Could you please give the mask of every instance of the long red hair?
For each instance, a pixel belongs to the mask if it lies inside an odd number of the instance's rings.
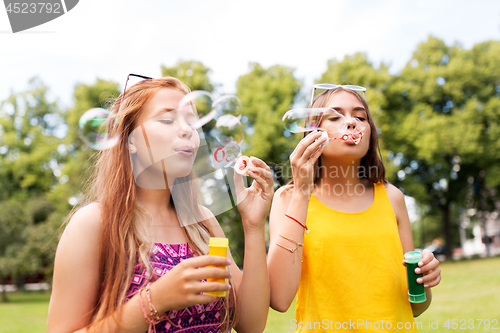
[[[110,109],[114,119],[108,126],[108,132],[119,137],[118,143],[110,149],[98,152],[93,176],[87,185],[86,201],[98,200],[101,206],[102,234],[100,245],[100,270],[102,282],[99,294],[99,302],[95,308],[89,328],[97,329],[104,318],[112,316],[120,326],[119,313],[129,287],[137,261],[151,273],[150,254],[153,245],[149,225],[152,221],[151,215],[136,202],[136,187],[129,152],[128,136],[138,126],[137,122],[143,107],[159,89],[174,89],[186,94],[191,90],[177,78],[166,77],[158,79],[144,80],[131,87],[116,99]],[[188,176],[176,180],[177,197],[184,199],[175,202],[184,206],[182,211],[191,211],[197,221],[203,220],[195,175],[191,172]],[[195,223],[184,227],[189,246],[196,255],[202,255],[208,252],[209,229],[202,223]],[[221,330],[227,330],[229,320],[235,321],[236,315],[234,308],[236,304],[235,294],[232,292],[226,297]]]

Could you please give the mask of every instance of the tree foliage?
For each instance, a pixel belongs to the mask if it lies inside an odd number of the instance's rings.
[[[458,229],[451,221],[452,210],[465,205],[464,199],[472,181],[478,181],[481,174],[488,175],[485,182],[490,186],[498,186],[498,182],[494,176],[498,171],[499,154],[498,120],[500,116],[499,99],[500,92],[499,57],[500,43],[491,41],[475,45],[471,50],[465,50],[458,46],[448,46],[442,41],[431,36],[427,41],[419,44],[411,59],[398,77],[393,82],[387,93],[388,102],[387,113],[395,124],[383,132],[386,146],[391,150],[392,161],[399,169],[397,183],[404,189],[405,193],[414,197],[432,213],[437,210],[441,214],[443,233],[446,239],[447,255],[451,256],[451,249],[454,244],[454,231]]]
[[[300,139],[298,135],[294,135],[284,130],[282,118],[286,111],[290,110],[298,97],[302,84],[294,75],[294,69],[278,65],[272,66],[266,69],[257,63],[251,63],[248,74],[240,76],[236,84],[237,91],[236,95],[240,98],[243,108],[242,113],[249,120],[245,123],[246,135],[244,149],[245,155],[258,157],[271,166],[275,167],[276,180],[282,185],[287,179],[286,174],[282,169],[283,165],[288,161],[288,157]]]
[[[58,186],[52,191],[51,196],[52,200],[57,206],[60,213],[69,212],[73,206],[82,198],[82,189],[90,175],[95,159],[95,152],[82,140],[78,134],[78,121],[85,112],[93,108],[108,108],[119,94],[118,83],[97,79],[93,85],[79,84],[75,87],[74,94],[74,106],[64,114],[65,120],[68,125],[68,132],[64,139],[60,150],[64,153],[61,157],[62,173]],[[67,201],[72,197],[71,204]]]
[[[212,83],[209,77],[211,70],[207,67],[201,62],[197,61],[179,61],[175,66],[171,67],[167,67],[163,65],[161,67],[162,76],[172,76],[177,78],[188,85],[192,91],[197,90],[202,90],[210,92],[214,91],[216,85]]]
[[[19,93],[14,93],[5,101],[1,103],[0,122],[0,285],[10,277],[15,281],[25,276],[33,276],[46,273],[52,265],[51,254],[45,240],[38,237],[49,234],[54,231],[51,225],[45,224],[49,216],[54,210],[54,206],[48,198],[48,193],[56,186],[60,171],[59,166],[60,152],[58,148],[65,130],[60,111],[56,103],[48,100],[46,87],[37,79],[31,79],[29,90]]]

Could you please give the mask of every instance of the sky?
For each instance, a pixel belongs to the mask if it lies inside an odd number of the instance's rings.
[[[295,75],[303,81],[307,90],[325,70],[329,59],[341,59],[356,52],[365,52],[376,67],[382,62],[389,65],[391,74],[400,71],[410,59],[418,44],[432,35],[443,40],[449,45],[457,42],[467,49],[480,42],[500,39],[500,1],[427,0],[411,1],[390,0],[370,1],[318,0],[306,1],[256,0],[252,1],[206,0],[175,1],[155,0],[80,0],[75,8],[59,18],[34,28],[13,35],[6,12],[0,7],[0,102],[12,92],[27,90],[29,79],[37,75],[50,89],[52,98],[57,98],[63,107],[71,107],[74,87],[79,83],[93,84],[97,78],[119,82],[122,86],[128,73],[137,73],[155,77],[160,76],[160,65],[173,66],[180,60],[197,60],[212,69],[211,81],[221,84],[220,93],[233,93],[238,77],[247,73],[251,62],[257,62],[266,67],[278,64],[295,68]]]

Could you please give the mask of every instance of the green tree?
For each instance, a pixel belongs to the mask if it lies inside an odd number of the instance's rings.
[[[95,161],[96,151],[91,149],[81,138],[78,134],[78,122],[82,115],[87,111],[93,108],[108,108],[115,98],[120,94],[119,90],[118,83],[97,79],[93,85],[79,84],[75,87],[74,94],[74,105],[64,115],[68,128],[68,132],[59,148],[62,153],[61,160],[61,169],[62,175],[59,180],[59,184],[53,190],[50,196],[57,208],[57,214],[64,216],[68,214],[72,208],[82,197],[82,190],[89,176]]]
[[[0,245],[0,284],[4,283],[8,277],[21,281],[23,276],[32,276],[45,273],[50,260],[50,252],[43,242],[31,242],[36,234],[54,232],[46,222],[54,207],[46,195],[55,186],[60,175],[60,162],[61,153],[58,149],[65,132],[65,127],[57,104],[47,99],[47,87],[36,78],[29,81],[29,90],[21,93],[12,93],[10,97],[0,104]]]
[[[293,135],[284,129],[282,121],[283,115],[292,108],[298,97],[302,84],[294,75],[294,69],[278,65],[272,66],[266,69],[257,63],[250,63],[249,73],[239,77],[236,84],[237,91],[236,95],[240,98],[242,105],[242,112],[248,122],[244,123],[246,131],[245,143],[242,147],[245,155],[254,156],[266,161],[274,170],[277,182],[282,186],[292,174],[284,171],[283,167],[288,161],[289,156],[300,139],[300,135]]]
[[[456,244],[457,237],[452,217],[460,206],[464,206],[464,199],[470,186],[469,182],[479,182],[478,175],[486,175],[483,180],[487,186],[498,186],[499,139],[498,120],[500,116],[500,78],[499,74],[500,56],[500,43],[491,41],[475,45],[471,50],[465,50],[458,45],[448,46],[442,41],[431,36],[427,41],[419,44],[412,58],[387,91],[388,105],[385,111],[394,124],[382,130],[383,138],[392,138],[384,141],[389,150],[399,154],[391,154],[393,165],[399,169],[395,182],[403,188],[405,193],[414,197],[429,209],[430,214],[440,213],[442,230],[445,237],[447,257],[451,255],[452,246]]]
[[[161,67],[162,76],[171,76],[175,77],[179,79],[190,87],[192,91],[197,90],[204,90],[209,92],[213,92],[216,86],[216,85],[212,83],[209,77],[211,71],[208,67],[204,66],[202,62],[194,61],[179,61],[175,66],[171,67],[167,67],[163,65]]]
[[[118,83],[97,79],[93,85],[79,84],[74,89],[74,106],[63,114],[64,120],[68,127],[68,131],[58,148],[61,153],[59,165],[61,172],[57,185],[48,193],[48,197],[55,210],[47,218],[46,225],[50,226],[52,233],[40,231],[30,234],[31,239],[30,244],[36,244],[45,240],[51,254],[51,259],[44,272],[47,279],[52,278],[55,251],[65,223],[71,211],[77,204],[81,204],[83,190],[93,168],[97,151],[91,149],[80,137],[77,130],[80,117],[88,110],[96,107],[107,108],[119,94]]]

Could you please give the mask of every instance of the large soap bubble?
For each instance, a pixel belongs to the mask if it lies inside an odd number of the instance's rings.
[[[218,118],[214,130],[214,134],[219,143],[224,146],[230,143],[241,144],[244,138],[243,127],[241,123],[241,116],[236,117],[230,114],[225,114]]]
[[[113,117],[108,110],[101,108],[93,108],[84,113],[79,120],[77,132],[86,144],[93,149],[98,150],[103,150],[111,148],[119,142],[119,135],[111,136],[109,135],[108,128],[109,123],[113,120]]]
[[[241,115],[241,110],[242,108],[241,103],[238,97],[234,95],[224,95],[219,98],[213,102],[213,108],[216,112],[216,116],[217,118],[221,117],[225,115],[231,115],[237,117]]]
[[[205,91],[198,90],[190,93],[184,96],[179,103],[178,108],[182,108],[190,105],[194,108],[196,113],[198,117],[197,121],[191,124],[192,128],[200,128],[210,122],[215,116],[217,112],[213,107],[213,100],[212,96],[209,92]]]
[[[217,146],[220,145],[224,146],[230,143],[240,144],[243,140],[244,135],[243,127],[241,123],[241,103],[237,96],[233,95],[223,95],[214,101],[211,93],[204,91],[193,91],[183,97],[179,103],[179,109],[191,104],[198,116],[198,120],[190,125],[193,128],[204,128],[203,133],[208,142],[215,141]],[[215,124],[209,124],[212,120],[216,120]]]
[[[297,109],[293,109],[286,112],[282,119],[285,129],[293,133],[307,132],[314,130],[319,129],[319,123],[322,117],[331,110],[327,108],[299,108]]]

